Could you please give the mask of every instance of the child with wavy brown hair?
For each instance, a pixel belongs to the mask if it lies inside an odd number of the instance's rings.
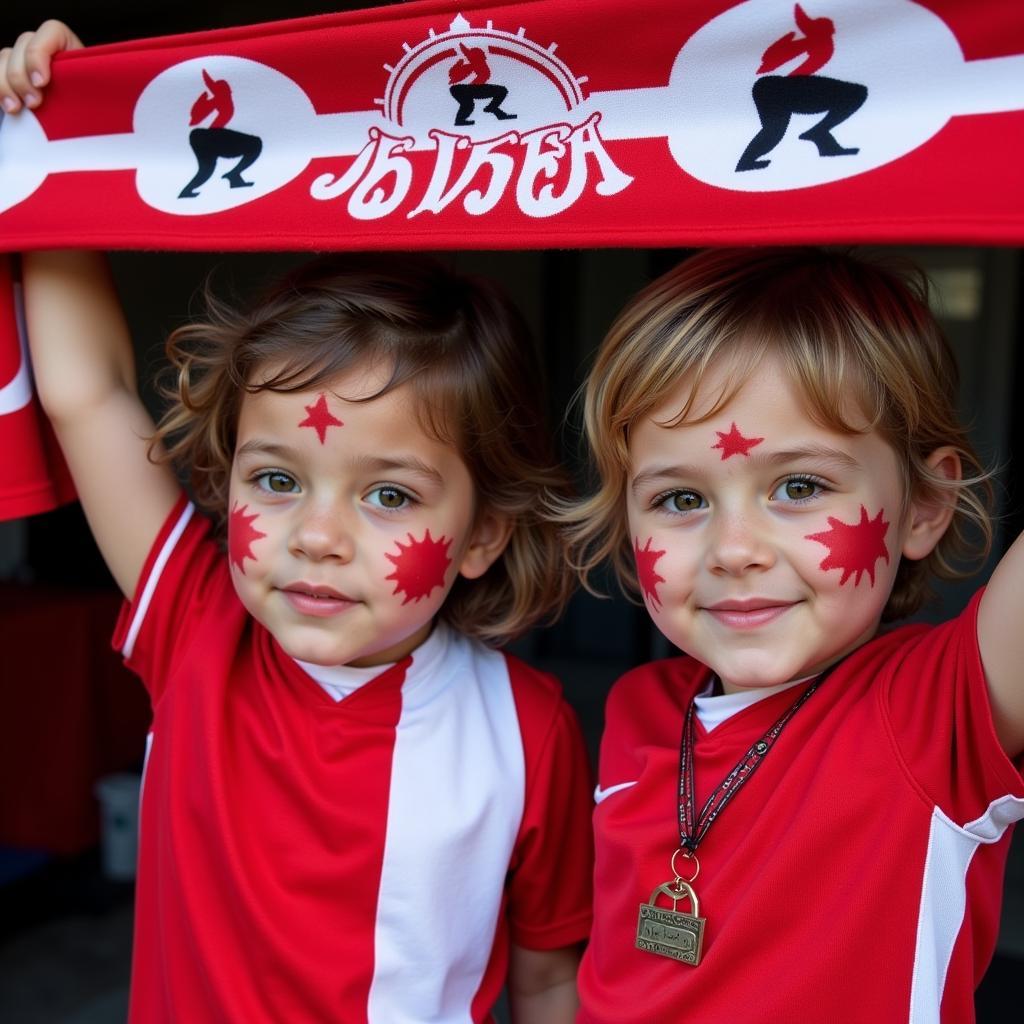
[[[145,772],[131,1007],[132,1021],[486,1020],[507,976],[516,1020],[570,1021],[575,1009],[576,948],[589,926],[589,772],[577,726],[556,682],[495,648],[560,610],[569,591],[561,541],[541,511],[566,482],[548,447],[530,344],[514,312],[493,288],[421,257],[327,257],[298,270],[246,310],[212,305],[209,318],[176,331],[168,342],[175,400],[155,430],[136,394],[128,335],[102,267],[80,252],[25,256],[27,316],[38,392],[58,434],[99,547],[127,600],[114,642],[151,693],[154,716]],[[188,470],[193,498],[180,493],[170,462]]]
[[[23,262],[26,309],[37,390],[61,442],[97,543],[126,599],[114,642],[150,692],[154,712],[143,785],[130,1018],[131,1022],[484,1022],[506,981],[514,1020],[570,1024],[576,1011],[575,973],[590,918],[589,771],[578,728],[556,681],[495,648],[561,610],[571,587],[561,537],[544,510],[567,486],[550,450],[533,347],[516,312],[494,287],[423,257],[329,256],[291,273],[248,308],[233,310],[211,299],[208,317],[171,335],[169,409],[156,428],[139,398],[129,335],[104,265],[88,253],[30,253]],[[46,84],[50,53],[78,43],[66,27],[52,21],[1,55],[0,96]],[[171,463],[190,478],[192,498],[182,493]]]
[[[685,261],[632,300],[609,331],[585,387],[585,425],[600,480],[596,493],[568,514],[583,579],[610,557],[623,584],[641,597],[654,623],[684,656],[644,665],[619,680],[609,697],[597,788],[594,930],[580,971],[581,1021],[965,1021],[973,1019],[973,993],[996,944],[1002,876],[1012,823],[1024,816],[1019,758],[1024,748],[1024,542],[1019,538],[963,613],[942,626],[879,627],[920,608],[931,575],[955,575],[967,545],[987,550],[992,537],[989,481],[956,414],[957,369],[927,302],[924,280],[837,251],[711,250]]]

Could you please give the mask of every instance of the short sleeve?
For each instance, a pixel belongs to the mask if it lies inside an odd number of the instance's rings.
[[[958,618],[917,635],[896,654],[879,693],[899,758],[926,801],[962,827],[985,818],[996,803],[1008,799],[1016,804],[1024,795],[1021,773],[1002,750],[995,728],[977,637],[978,593]]]
[[[591,772],[576,716],[560,696],[536,760],[530,763],[527,744],[527,787],[524,815],[512,863],[507,912],[513,943],[532,950],[556,949],[585,940],[590,932],[593,862]]]
[[[619,679],[610,690],[605,707],[605,725],[600,748],[597,802],[637,782],[643,771],[651,748],[670,750],[678,749],[682,722],[692,694],[705,683],[710,671],[688,656],[654,661],[634,668]]]
[[[196,635],[196,624],[214,603],[224,599],[226,590],[233,591],[225,560],[211,536],[210,523],[183,494],[166,520],[149,552],[132,599],[123,603],[112,641],[114,648],[121,653],[127,666],[141,676],[154,706],[161,697],[176,664]]]

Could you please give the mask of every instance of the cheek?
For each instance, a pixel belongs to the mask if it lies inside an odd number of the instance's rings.
[[[393,542],[396,550],[384,553],[392,571],[383,579],[394,584],[393,594],[401,598],[402,606],[428,597],[438,588],[444,589],[448,567],[453,563],[448,553],[452,540],[444,536],[434,539],[428,528],[423,537],[417,540],[411,533],[407,535],[409,543]]]
[[[258,513],[249,513],[247,505],[241,505],[235,500],[229,517],[228,528],[228,550],[230,563],[244,575],[246,571],[245,564],[247,560],[258,562],[258,541],[268,535],[257,528],[256,522],[259,518]]]
[[[840,572],[839,583],[841,587],[851,580],[853,589],[858,588],[864,578],[865,585],[874,588],[876,581],[876,568],[880,560],[888,565],[890,558],[886,538],[890,525],[885,519],[885,512],[882,508],[872,517],[862,504],[858,516],[852,516],[850,523],[830,515],[827,519],[827,529],[807,535],[805,540],[824,547],[825,553],[818,566],[819,570],[827,573]],[[815,554],[822,553],[818,547]]]
[[[659,549],[652,544],[654,538],[649,536],[642,548],[638,537],[634,537],[634,555],[638,580],[642,597],[652,613],[659,611],[661,606],[661,598],[658,591],[659,584],[665,583],[665,578],[658,572],[657,563],[666,553],[664,548]]]

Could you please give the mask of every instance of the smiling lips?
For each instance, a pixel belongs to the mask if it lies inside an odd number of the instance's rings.
[[[296,583],[280,588],[280,591],[288,603],[297,611],[305,615],[324,617],[338,614],[352,607],[358,602],[354,599],[327,586]]]
[[[702,608],[720,624],[733,629],[753,629],[774,621],[796,604],[796,602],[781,602],[775,599],[763,598],[752,598],[743,600],[726,600]]]

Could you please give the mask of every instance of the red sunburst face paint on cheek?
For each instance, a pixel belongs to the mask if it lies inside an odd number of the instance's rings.
[[[244,562],[246,558],[257,561],[257,557],[252,550],[252,543],[267,535],[253,527],[254,520],[258,517],[258,513],[246,515],[247,505],[239,506],[236,501],[230,513],[228,528],[228,540],[229,558],[232,563],[236,565],[240,572],[245,573]]]
[[[325,443],[327,430],[331,426],[344,426],[343,422],[332,414],[328,408],[325,393],[321,393],[314,405],[304,406],[308,416],[297,425],[301,427],[309,427],[315,429],[321,444]]]
[[[749,457],[750,449],[763,442],[764,437],[746,437],[739,431],[735,422],[733,422],[729,432],[716,431],[719,441],[710,447],[721,450],[721,459],[725,460],[737,454]]]
[[[639,538],[634,538],[634,552],[636,561],[638,580],[640,584],[643,597],[651,604],[655,611],[659,610],[661,603],[657,590],[657,585],[665,580],[655,569],[656,562],[665,554],[665,550],[650,550],[653,538],[649,537],[643,549],[639,547]]]
[[[399,541],[395,541],[399,550],[397,554],[386,553],[385,557],[394,564],[395,570],[384,579],[396,582],[393,594],[404,593],[403,605],[411,601],[418,601],[427,596],[437,587],[444,587],[446,570],[452,562],[447,553],[452,540],[442,537],[434,541],[428,528],[422,540],[416,540],[408,533],[409,542],[406,546]]]
[[[889,563],[890,557],[885,544],[885,537],[890,524],[884,520],[884,509],[880,509],[876,517],[869,519],[866,509],[861,505],[859,522],[846,524],[832,516],[828,516],[829,529],[806,537],[824,545],[829,553],[820,564],[822,570],[841,569],[840,585],[844,584],[855,573],[854,587],[858,585],[863,574],[868,573],[872,588],[875,583],[875,566],[879,557]]]

